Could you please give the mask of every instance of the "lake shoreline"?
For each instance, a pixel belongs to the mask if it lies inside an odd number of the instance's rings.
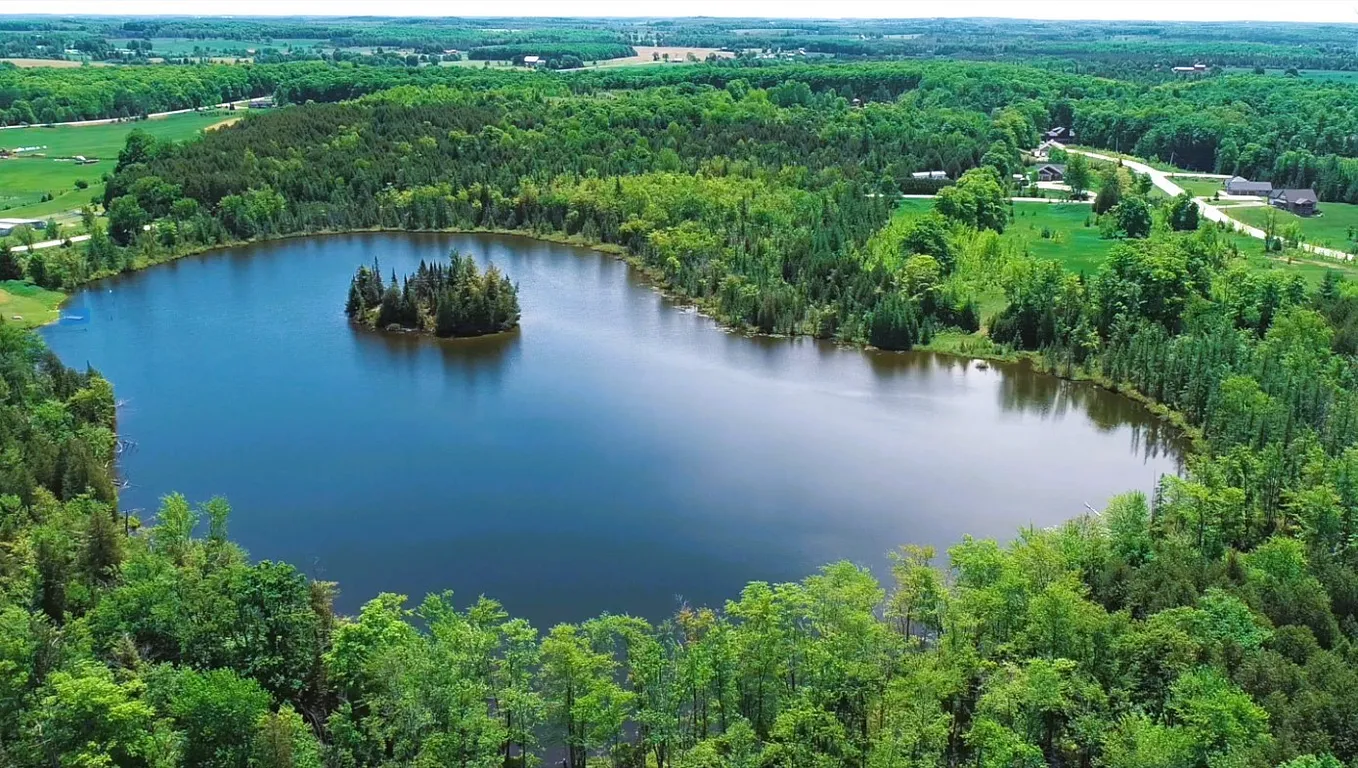
[[[190,257],[243,246],[300,239],[368,234],[486,234],[520,238],[593,250],[623,262],[643,278],[648,288],[679,308],[691,308],[729,334],[769,338],[819,338],[808,334],[771,334],[725,322],[700,301],[664,286],[659,276],[621,245],[589,241],[579,236],[499,228],[409,229],[377,227],[291,233],[213,244],[136,266],[130,270],[97,276],[78,287],[76,293],[90,285]],[[1206,447],[1201,429],[1189,423],[1184,415],[1158,402],[1133,388],[1081,370],[1060,371],[1044,364],[1038,352],[1008,350],[984,336],[944,331],[930,344],[916,346],[909,351],[930,352],[966,360],[1029,365],[1036,371],[1067,382],[1088,384],[1124,397],[1141,405],[1159,420],[1180,431],[1188,442],[1192,453],[1202,453]],[[837,339],[821,339],[842,347],[881,354],[893,353],[870,345]],[[65,296],[59,305],[57,316],[40,326],[59,322],[61,313],[74,292]],[[519,330],[474,337],[448,337],[452,339],[499,336]],[[437,337],[420,332],[404,334]],[[375,332],[388,333],[382,329],[364,328]]]

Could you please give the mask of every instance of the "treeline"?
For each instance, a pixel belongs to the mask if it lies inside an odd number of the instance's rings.
[[[379,263],[375,260],[372,266],[360,266],[352,279],[345,307],[346,316],[364,325],[383,330],[415,330],[443,337],[466,337],[505,332],[518,326],[520,315],[516,286],[492,264],[481,273],[472,257],[452,252],[448,265],[420,263],[416,272],[398,281],[394,272],[384,286]]]
[[[526,56],[535,55],[550,63],[551,61],[565,59],[582,62],[589,61],[597,61],[635,56],[636,50],[627,44],[595,42],[581,42],[577,43],[526,43],[476,46],[468,51],[467,58],[473,60],[513,60],[520,61]]]

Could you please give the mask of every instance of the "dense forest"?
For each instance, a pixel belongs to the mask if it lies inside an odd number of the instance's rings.
[[[352,279],[345,307],[346,316],[369,327],[387,330],[415,330],[443,337],[479,336],[507,331],[517,327],[520,315],[516,286],[492,264],[481,273],[472,257],[453,252],[447,265],[421,262],[416,272],[398,281],[395,274],[384,284],[379,263],[360,266]]]
[[[564,760],[570,768],[894,768],[898,766],[1030,766],[1336,768],[1358,764],[1358,289],[1332,271],[1314,287],[1290,270],[1253,268],[1230,236],[1112,166],[1076,170],[1096,193],[1087,223],[1116,244],[1096,271],[1079,275],[1002,242],[1017,213],[1008,200],[1022,154],[1052,125],[1075,125],[1083,141],[1219,169],[1232,139],[1260,174],[1287,179],[1291,153],[1311,153],[1319,190],[1338,181],[1353,156],[1350,86],[1252,74],[1162,86],[996,63],[906,62],[815,65],[744,62],[553,75],[299,65],[237,68],[298,103],[178,145],[133,132],[106,187],[107,222],[89,216],[89,242],[3,261],[34,282],[60,288],[220,244],[299,233],[377,228],[512,230],[612,247],[660,285],[733,325],[903,350],[948,334],[987,354],[1023,354],[1057,375],[1091,378],[1143,398],[1185,427],[1197,446],[1182,475],[1050,530],[1022,530],[1010,544],[965,539],[944,553],[909,545],[894,551],[886,584],[857,564],[835,563],[795,584],[751,583],[721,606],[684,606],[670,617],[604,616],[538,629],[486,598],[375,596],[354,618],[334,614],[335,584],[312,580],[287,563],[253,562],[228,537],[229,505],[167,495],[153,521],[118,514],[113,460],[118,449],[112,388],[98,373],[67,370],[28,335],[0,322],[0,765],[25,766],[520,766]],[[455,329],[472,317],[518,317],[507,279],[460,256],[400,281],[360,268],[347,308],[407,327]],[[935,169],[950,176],[926,214],[899,214],[894,199]],[[51,80],[81,84],[178,70],[145,68]]]

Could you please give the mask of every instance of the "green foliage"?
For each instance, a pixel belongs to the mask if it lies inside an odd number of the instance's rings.
[[[373,327],[384,329],[397,328],[429,332],[441,337],[475,336],[508,331],[517,326],[520,315],[516,286],[492,264],[482,274],[471,257],[453,252],[448,265],[420,263],[418,270],[398,286],[395,277],[384,288],[376,262],[372,268],[361,265],[352,280],[345,309],[347,315]]]

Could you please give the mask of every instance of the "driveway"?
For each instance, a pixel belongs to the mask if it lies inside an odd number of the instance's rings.
[[[1134,172],[1149,176],[1154,186],[1173,198],[1186,191],[1173,182],[1170,173],[1153,168],[1145,163],[1084,150],[1065,148],[1067,152],[1083,155],[1092,159],[1114,163],[1120,162],[1126,167]],[[1222,209],[1212,205],[1204,198],[1193,198],[1203,217],[1212,222],[1223,222],[1237,231],[1255,238],[1263,240],[1266,236],[1263,230],[1246,224],[1228,216]],[[1353,260],[1353,255],[1334,249],[1303,243],[1300,249],[1316,254],[1342,260]]]

